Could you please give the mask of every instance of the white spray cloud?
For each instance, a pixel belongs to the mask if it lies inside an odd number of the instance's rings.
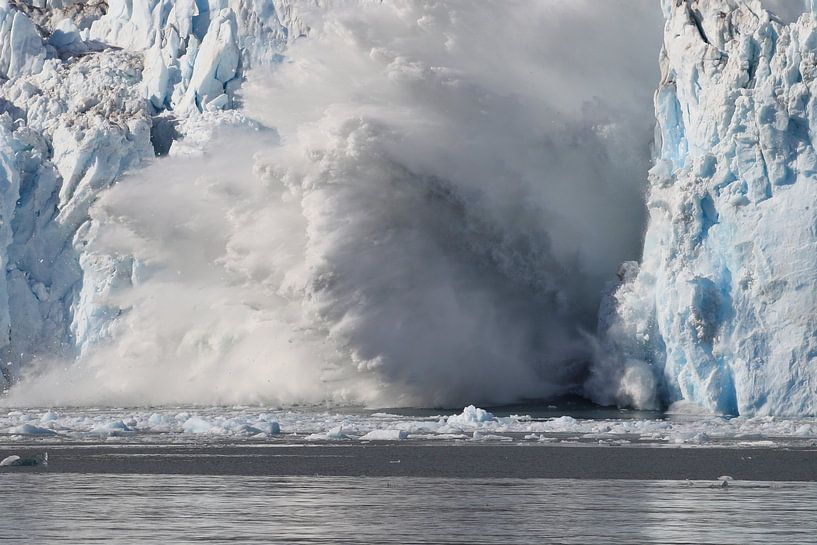
[[[243,96],[248,116],[277,131],[232,131],[211,143],[204,160],[169,158],[122,180],[95,205],[92,256],[134,257],[133,285],[111,291],[106,304],[121,311],[106,340],[71,368],[19,386],[18,399],[82,403],[239,402],[359,402],[377,405],[496,403],[558,395],[580,384],[591,352],[580,332],[593,329],[600,291],[621,261],[638,257],[643,219],[642,194],[652,132],[651,99],[661,27],[659,7],[652,2],[573,0],[483,2],[398,0],[380,4],[344,4],[314,14],[310,36],[294,43],[281,66],[250,74]]]

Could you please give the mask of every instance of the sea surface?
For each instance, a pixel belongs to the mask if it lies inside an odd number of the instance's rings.
[[[65,543],[163,544],[168,543],[277,543],[341,544],[350,543],[404,544],[437,543],[449,544],[634,543],[787,543],[814,543],[817,532],[817,483],[730,481],[725,488],[720,481],[577,480],[567,479],[477,479],[229,476],[221,475],[121,475],[29,473],[1,473],[0,482],[0,542],[20,544]]]

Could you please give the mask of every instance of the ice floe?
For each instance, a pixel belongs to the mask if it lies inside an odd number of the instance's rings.
[[[339,412],[317,408],[276,409],[241,406],[237,407],[138,409],[86,409],[14,410],[0,412],[0,444],[24,441],[57,442],[97,442],[101,440],[152,443],[196,442],[201,440],[234,442],[259,441],[292,442],[375,441],[458,441],[566,444],[595,444],[604,446],[645,445],[709,447],[722,446],[769,448],[792,446],[817,446],[817,418],[785,419],[772,417],[728,418],[717,416],[633,418],[611,411],[611,417],[590,419],[567,416],[536,418],[526,415],[495,416],[487,411],[470,406],[458,413],[427,416],[397,415],[383,412],[347,411]]]

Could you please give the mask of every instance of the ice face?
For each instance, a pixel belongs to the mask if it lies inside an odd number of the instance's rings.
[[[28,74],[36,73],[41,70],[46,56],[45,48],[39,33],[32,21],[22,13],[0,3],[0,76],[7,78],[13,78]]]
[[[73,358],[88,345],[106,337],[112,318],[122,311],[102,301],[131,280],[135,261],[130,256],[97,256],[84,251],[95,230],[88,210],[99,194],[130,169],[139,166],[158,152],[167,153],[173,140],[187,136],[187,149],[194,149],[217,125],[243,122],[239,116],[212,112],[230,106],[243,67],[270,61],[286,42],[288,31],[279,21],[275,5],[263,2],[194,3],[129,0],[105,3],[98,1],[0,2],[0,211],[0,262],[6,273],[0,280],[0,330],[9,332],[0,339],[3,376],[9,378],[34,358]],[[264,55],[254,56],[259,38],[268,38]],[[297,14],[288,9],[288,21],[298,28]]]
[[[817,43],[817,19],[810,13],[787,25],[765,10],[758,0],[670,1],[662,3],[666,21],[664,45],[660,59],[663,78],[655,97],[657,129],[655,166],[651,170],[648,200],[649,218],[642,263],[625,265],[601,312],[599,327],[602,338],[599,363],[587,389],[600,401],[648,407],[683,399],[712,411],[731,414],[817,414],[817,209],[815,136],[817,121],[817,84],[814,66]]]

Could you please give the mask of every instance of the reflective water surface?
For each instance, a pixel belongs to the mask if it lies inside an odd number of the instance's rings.
[[[813,543],[817,534],[817,483],[751,483],[734,481],[725,489],[712,482],[650,481],[542,480],[315,477],[267,477],[0,473],[0,543],[190,543],[213,542],[260,543],[459,543],[463,544],[606,543]]]

